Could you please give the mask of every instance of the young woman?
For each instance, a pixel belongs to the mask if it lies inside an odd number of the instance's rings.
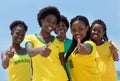
[[[66,72],[62,64],[61,63],[59,56],[59,54],[63,53],[64,51],[64,46],[63,42],[61,42],[55,37],[50,34],[52,33],[50,32],[55,31],[57,23],[58,24],[60,20],[60,13],[56,7],[52,6],[47,6],[49,7],[46,7],[40,10],[38,14],[38,22],[41,27],[41,31],[37,34],[27,35],[25,39],[26,43],[26,49],[27,49],[29,53],[32,58],[33,74],[33,81],[67,81],[68,79]]]
[[[89,28],[89,23],[87,18],[83,16],[79,16],[79,15],[77,16],[70,20],[72,21],[70,23],[71,27],[71,31],[73,36],[73,40],[71,46],[69,50],[66,58],[68,63],[68,67],[70,71],[72,81],[101,81],[101,78],[99,74],[98,70],[96,66],[96,60],[95,62],[96,56],[96,45],[91,41],[87,41],[89,38],[90,33]]]
[[[101,74],[102,80],[103,81],[118,81],[117,76],[116,70],[114,65],[114,61],[118,61],[119,60],[118,56],[117,49],[113,43],[108,41],[108,40],[106,29],[107,30],[105,23],[103,21],[98,19],[98,20],[93,21],[92,25],[91,26],[91,40],[95,42],[97,46],[97,48],[96,46],[99,55],[101,59],[101,61],[97,63],[98,65],[99,70]]]
[[[23,21],[17,20],[13,22],[12,22],[10,26],[11,33],[12,37],[12,45],[6,50],[2,52],[2,65],[4,69],[8,68],[8,81],[31,81],[31,60],[28,53],[27,53],[26,49],[20,46],[20,45],[23,40],[27,30],[27,26],[26,25]]]

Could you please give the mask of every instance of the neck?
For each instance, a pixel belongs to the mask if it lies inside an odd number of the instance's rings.
[[[13,43],[11,47],[15,49],[16,50],[20,50],[21,48],[19,44],[15,44]]]
[[[103,44],[105,42],[101,40],[100,41],[96,40],[95,40],[93,40],[96,44],[98,46]]]
[[[52,35],[45,32],[41,32],[39,35],[39,37],[43,40],[41,41],[47,42],[47,43],[52,41]]]

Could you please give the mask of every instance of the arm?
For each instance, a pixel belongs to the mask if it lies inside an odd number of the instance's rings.
[[[59,58],[61,62],[61,63],[65,69],[65,61],[64,54],[59,54]]]
[[[61,63],[63,66],[65,70],[69,80],[67,81],[70,81],[70,73],[69,75],[68,70],[66,66],[67,64],[65,60],[64,54],[59,54],[59,56]]]
[[[92,45],[88,43],[82,44],[80,40],[81,39],[76,40],[78,41],[77,48],[78,46],[78,53],[83,54],[90,54],[92,50]]]
[[[118,50],[112,43],[112,41],[110,41],[110,46],[109,47],[111,51],[112,55],[114,61],[118,61],[119,59]]]
[[[3,51],[1,54],[2,61],[2,65],[4,69],[7,69],[9,65],[9,62],[10,58],[7,53],[7,51]]]
[[[39,54],[44,57],[50,56],[49,55],[51,51],[48,47],[49,45],[48,44],[44,46],[36,48],[34,48],[32,43],[31,42],[27,42],[26,44],[26,48],[30,56],[32,57],[38,54]]]

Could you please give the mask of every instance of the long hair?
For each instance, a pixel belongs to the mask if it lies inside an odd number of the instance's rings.
[[[84,16],[81,16],[79,15],[77,16],[72,19],[71,18],[70,27],[71,29],[72,27],[73,22],[78,21],[78,20],[84,22],[86,26],[90,27],[88,19]],[[68,53],[67,51],[66,60],[67,60],[70,55],[73,51],[77,45],[77,40],[73,38],[75,37],[72,37],[72,43],[70,47]],[[90,31],[88,29],[86,37],[82,40],[81,41],[82,43],[87,40],[89,40],[90,36]],[[89,29],[90,29],[90,28],[89,27]],[[71,30],[72,32],[72,29]]]
[[[103,41],[108,41],[107,33],[107,29],[106,25],[102,20],[98,19],[94,21],[93,22],[91,26],[91,30],[92,28],[95,24],[99,24],[102,25],[104,32],[105,32],[102,38],[100,39]]]

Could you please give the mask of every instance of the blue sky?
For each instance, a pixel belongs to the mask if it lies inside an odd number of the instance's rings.
[[[50,5],[55,6],[58,8],[61,13],[61,14],[65,15],[68,19],[69,20],[77,15],[83,15],[87,17],[89,19],[90,23],[91,24],[93,20],[97,19],[101,19],[106,23],[107,27],[107,32],[109,39],[114,41],[119,49],[120,49],[120,12],[120,0],[1,0],[0,3],[0,39],[0,52],[3,50],[7,49],[11,44],[11,37],[9,27],[10,23],[15,20],[21,20],[25,21],[25,22],[29,28],[27,32],[27,34],[29,34],[38,33],[40,30],[37,20],[37,15],[38,11],[42,8]],[[7,79],[7,70],[4,70],[1,65],[1,58],[0,61],[0,76],[5,76],[0,78],[0,81],[6,81]],[[120,62],[115,62],[115,66],[117,70],[120,70]],[[69,30],[68,32],[67,35],[70,39],[71,38],[71,34]]]

